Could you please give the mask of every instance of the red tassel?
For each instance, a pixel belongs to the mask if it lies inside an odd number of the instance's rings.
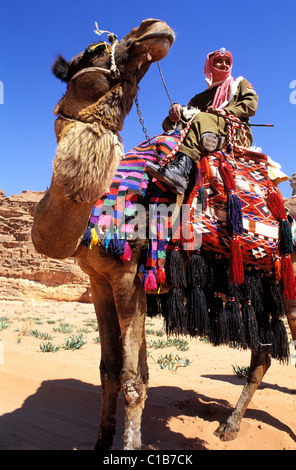
[[[234,177],[231,171],[230,170],[222,160],[221,159],[219,171],[223,181],[225,189],[227,193],[231,190],[235,190],[236,188]]]
[[[166,275],[165,271],[163,267],[159,267],[158,271],[157,272],[157,283],[162,284],[164,284],[166,281]]]
[[[208,160],[206,156],[204,156],[200,161],[200,165],[204,182],[208,182],[210,179],[212,174],[210,166]]]
[[[295,300],[296,298],[295,280],[291,256],[286,254],[282,256],[282,262],[281,285],[282,297],[286,300]]]
[[[150,270],[145,280],[144,284],[144,288],[146,292],[149,292],[157,289],[157,284],[155,276],[151,270]]]
[[[268,190],[267,197],[267,205],[270,211],[275,218],[279,220],[285,220],[287,216],[285,207],[284,206],[282,198],[280,196],[277,191],[272,188]]]
[[[242,255],[241,248],[239,241],[238,236],[234,236],[231,242],[230,250],[229,267],[229,283],[233,283],[234,285],[238,285],[243,283],[244,279],[244,271]]]
[[[124,261],[130,261],[131,259],[131,250],[130,246],[128,242],[126,242],[125,246],[125,250],[123,254],[119,257]]]

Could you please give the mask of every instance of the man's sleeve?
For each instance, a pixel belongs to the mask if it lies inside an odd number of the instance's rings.
[[[257,109],[258,103],[258,96],[254,90],[251,84],[244,78],[240,83],[238,91],[237,90],[238,95],[231,100],[230,104],[223,109],[229,114],[234,115],[240,119],[247,119],[255,115]]]

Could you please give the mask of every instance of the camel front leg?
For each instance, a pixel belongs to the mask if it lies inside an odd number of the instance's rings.
[[[113,439],[116,429],[116,417],[117,407],[121,384],[120,380],[122,367],[122,345],[120,328],[118,322],[116,308],[114,303],[112,289],[108,281],[102,276],[96,275],[90,277],[92,294],[98,321],[101,349],[101,355],[100,370],[102,390],[103,390],[101,412],[99,432],[95,450],[108,450],[112,449]]]
[[[127,273],[122,277],[120,282],[113,283],[113,291],[122,335],[123,355],[123,364],[121,380],[121,385],[125,400],[125,417],[124,446],[124,450],[135,450],[141,448],[141,430],[142,412],[145,404],[148,381],[148,369],[146,351],[145,326],[146,310],[146,295],[137,276]]]
[[[247,380],[237,404],[231,415],[226,422],[221,424],[215,432],[214,434],[223,441],[229,441],[235,439],[240,429],[240,423],[254,394],[262,380],[271,363],[270,356],[265,353],[257,353],[252,351],[250,368]]]

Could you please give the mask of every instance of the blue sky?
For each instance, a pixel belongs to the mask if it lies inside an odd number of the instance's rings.
[[[166,21],[176,33],[176,41],[161,66],[172,100],[185,105],[194,94],[205,89],[206,85],[203,72],[204,62],[208,52],[224,47],[231,51],[234,59],[233,76],[243,75],[251,82],[260,97],[257,114],[250,122],[257,123],[273,123],[275,128],[253,128],[254,144],[261,146],[264,152],[282,165],[282,170],[290,176],[296,172],[295,154],[296,118],[295,90],[296,76],[295,56],[296,30],[295,26],[296,10],[296,0],[268,1],[213,0],[209,3],[202,0],[187,0],[183,2],[172,0],[133,0],[101,2],[97,0],[52,0],[45,2],[34,0],[0,0],[0,157],[1,161],[0,186],[7,196],[19,193],[23,190],[45,190],[50,184],[53,160],[56,148],[53,109],[65,91],[65,85],[52,75],[51,66],[57,54],[61,54],[68,60],[98,38],[93,32],[95,20],[101,29],[114,31],[120,39],[145,18],[153,17]],[[139,99],[145,124],[151,137],[162,132],[161,124],[168,111],[170,103],[163,87],[157,64],[153,64],[140,85]],[[124,128],[121,134],[126,151],[145,140],[134,106],[125,122]],[[291,197],[292,190],[289,182],[279,185],[284,197]],[[4,89],[4,103],[1,102],[1,85]]]

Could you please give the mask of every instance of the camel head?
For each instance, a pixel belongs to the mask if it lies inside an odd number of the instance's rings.
[[[89,45],[86,49],[67,62],[63,57],[59,56],[53,66],[53,72],[58,78],[67,83],[67,89],[66,93],[55,109],[55,114],[69,118],[87,122],[99,121],[109,129],[117,131],[122,129],[124,117],[130,110],[138,88],[138,84],[149,68],[152,62],[158,61],[165,57],[174,41],[174,33],[165,22],[153,18],[142,21],[139,27],[135,28],[117,43],[116,35],[109,35],[111,45],[105,42],[101,42]]]

